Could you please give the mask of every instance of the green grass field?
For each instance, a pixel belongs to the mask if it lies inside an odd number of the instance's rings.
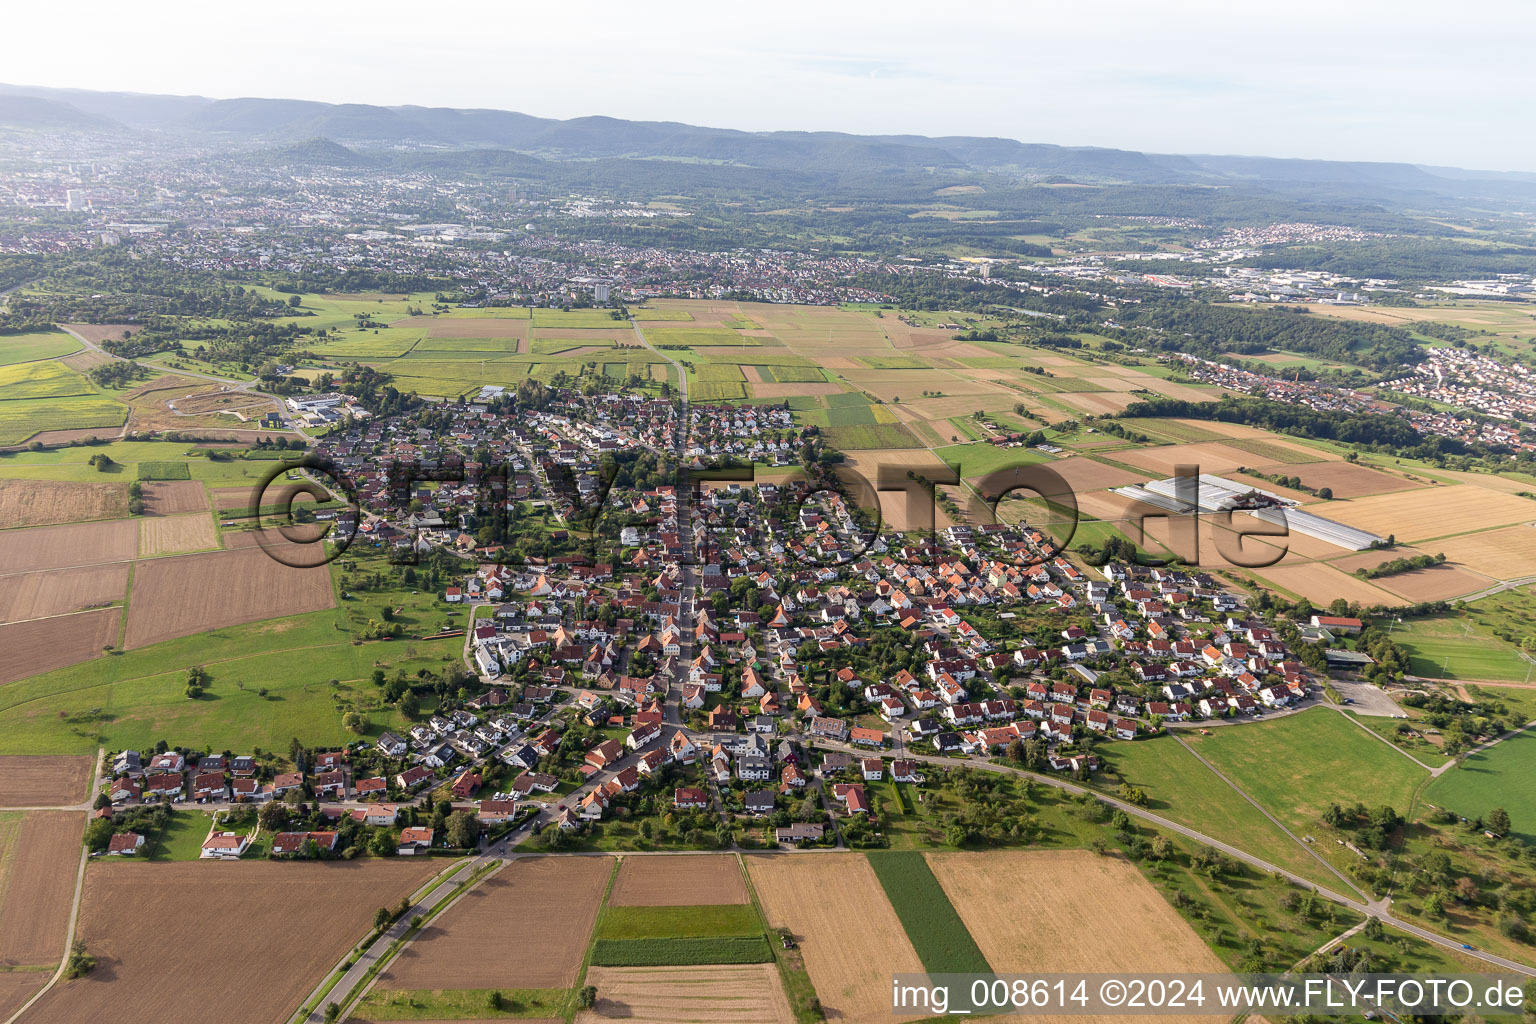
[[[44,399],[21,399],[0,402],[0,444],[18,444],[40,431],[86,429],[99,429],[105,434],[116,434],[127,418],[127,406],[104,397],[73,397]]]
[[[719,381],[698,381],[689,384],[689,395],[692,400],[707,402],[742,399],[747,397],[745,384],[739,382]]]
[[[696,938],[716,936],[759,936],[762,931],[758,916],[752,906],[742,905],[643,906],[608,906],[604,908],[595,930],[596,937],[614,939]]]
[[[153,837],[146,839],[147,859],[151,861],[191,861],[200,859],[202,844],[211,829],[211,817],[193,809],[172,810],[166,827]]]
[[[15,334],[0,334],[0,366],[55,358],[73,353],[83,348],[80,342],[72,336],[60,331],[47,331]]]
[[[1267,722],[1212,728],[1209,736],[1187,734],[1191,746],[1299,836],[1320,830],[1322,814],[1332,802],[1348,808],[1362,802],[1370,806],[1390,805],[1404,817],[1411,817],[1415,789],[1429,776],[1427,770],[1332,709],[1319,708]],[[1333,860],[1338,854],[1334,843],[1318,842],[1317,851]]]
[[[50,398],[98,394],[97,390],[82,374],[59,363],[48,361],[37,361],[0,367],[0,400]]]
[[[932,973],[990,973],[992,969],[930,869],[923,854],[917,851],[868,852],[867,857],[926,971]]]
[[[835,448],[847,451],[875,449],[913,449],[926,447],[903,425],[892,423],[876,423],[876,424],[829,428],[823,431],[828,443]]]
[[[530,340],[530,352],[535,355],[557,354],[583,348],[612,348],[616,342],[612,339],[592,339],[540,337]]]
[[[1391,637],[1410,654],[1412,675],[1436,679],[1523,682],[1531,672],[1532,664],[1522,658],[1515,646],[1493,635],[1493,628],[1510,629],[1518,636],[1529,632],[1530,627],[1521,606],[1532,599],[1530,593],[1510,592],[1471,603],[1462,615],[1409,619],[1393,626]],[[1508,607],[1501,607],[1496,601],[1508,597]]]
[[[1469,818],[1483,816],[1496,807],[1503,807],[1509,812],[1513,830],[1529,844],[1536,844],[1536,732],[1529,731],[1504,741],[1485,751],[1469,755],[1460,766],[1435,779],[1426,790],[1425,799]]]
[[[652,308],[630,308],[629,312],[632,318],[638,321],[659,321],[686,322],[695,320],[692,314],[684,310]]]
[[[551,309],[533,309],[532,314],[532,325],[536,328],[619,329],[628,327],[627,321],[611,316],[610,311],[601,309],[564,311]]]
[[[873,369],[926,369],[931,368],[932,364],[918,357],[897,355],[899,356],[867,356],[857,357],[857,362]]]
[[[139,462],[137,471],[138,479],[145,481],[163,481],[190,480],[190,471],[186,462],[155,461],[154,462]]]
[[[717,328],[657,328],[644,331],[646,340],[656,347],[670,349],[700,347],[719,347],[732,346],[751,347],[759,345],[759,338],[741,334],[733,330]]]

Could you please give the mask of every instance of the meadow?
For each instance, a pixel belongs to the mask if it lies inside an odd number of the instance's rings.
[[[77,339],[62,331],[43,331],[12,334],[0,334],[0,365],[7,365],[58,358],[81,350],[83,346]]]
[[[120,403],[101,396],[92,397],[0,400],[0,444],[17,444],[42,431],[100,429],[104,435],[117,433],[127,418],[127,408]]]
[[[1510,814],[1513,831],[1528,844],[1536,844],[1536,732],[1528,731],[1497,744],[1488,750],[1468,755],[1459,766],[1434,780],[1425,792],[1425,800],[1469,818],[1484,817],[1496,807],[1503,807]]]

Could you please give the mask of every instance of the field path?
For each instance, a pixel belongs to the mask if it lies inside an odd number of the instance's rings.
[[[82,899],[86,868],[89,860],[89,850],[82,844],[73,896],[69,916],[65,944],[59,965],[47,983],[10,1016],[3,1024],[14,1024],[33,1005],[55,986],[64,975],[75,938]],[[104,749],[98,748],[90,787],[83,805],[87,810],[101,785],[101,767],[104,756]]]

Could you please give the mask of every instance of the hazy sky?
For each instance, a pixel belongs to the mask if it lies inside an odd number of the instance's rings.
[[[756,130],[803,129],[879,133],[996,135],[1030,141],[1146,150],[1403,161],[1536,171],[1536,4],[1529,0],[1464,0],[1460,3],[1360,0],[1258,4],[1235,0],[906,3],[835,0],[772,2],[420,2],[321,0],[253,4],[236,0],[88,0],[65,5],[13,4],[4,16],[0,80],[28,84],[230,97],[271,96],[350,102],[504,108],[555,118],[597,114]]]

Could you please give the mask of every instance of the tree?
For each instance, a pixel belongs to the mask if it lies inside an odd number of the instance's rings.
[[[414,691],[408,690],[401,696],[398,707],[402,715],[408,719],[414,719],[419,711],[419,701]]]
[[[1509,835],[1511,828],[1511,820],[1506,808],[1498,807],[1490,811],[1486,820],[1488,830],[1500,836]]]
[[[341,1005],[333,1001],[327,1004],[324,1014],[325,1021],[331,1024],[339,1020],[341,1013]]]
[[[590,1009],[594,1006],[597,999],[597,991],[595,986],[587,985],[580,990],[579,997],[579,1006],[583,1009]]]
[[[376,911],[374,917],[374,927],[381,930],[389,924],[392,916],[390,910],[386,907],[381,906]]]
[[[1443,916],[1444,912],[1444,899],[1440,892],[1433,892],[1425,899],[1424,906],[1424,910],[1425,914],[1432,918],[1439,918]]]
[[[366,724],[366,720],[362,714],[354,711],[345,713],[342,720],[343,727],[353,734],[360,734],[365,730]]]
[[[480,832],[480,823],[477,817],[464,810],[449,815],[446,822],[448,846],[458,848],[469,848],[476,845]]]
[[[1150,846],[1151,858],[1158,861],[1167,860],[1173,853],[1173,844],[1166,836],[1158,835],[1153,837]]]
[[[93,852],[99,853],[106,850],[114,833],[113,823],[109,819],[102,818],[93,820],[87,827],[84,834],[84,845]]]
[[[66,967],[66,977],[72,980],[82,977],[92,971],[96,965],[96,958],[89,954],[83,941],[77,939],[72,943],[71,950]]]

